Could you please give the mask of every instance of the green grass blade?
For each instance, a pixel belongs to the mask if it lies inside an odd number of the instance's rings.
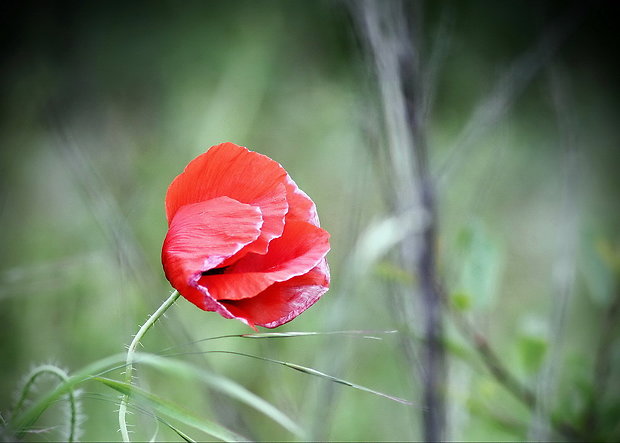
[[[340,335],[365,339],[381,340],[380,335],[399,333],[397,330],[342,330],[340,331],[326,331],[322,332],[314,331],[269,332],[263,333],[235,334],[231,334],[215,336],[205,338],[166,348],[157,353],[163,355],[170,351],[204,342],[228,338],[242,338],[259,339],[286,338],[308,336]]]
[[[163,418],[156,415],[151,411],[134,403],[129,405],[132,410],[137,411],[149,416],[163,424],[179,435],[184,440],[193,443],[196,441]],[[118,396],[108,395],[92,392],[83,392],[80,397],[84,399],[96,400],[106,402],[118,406],[119,404],[119,400]]]
[[[244,356],[269,362],[279,364],[306,374],[315,376],[326,379],[330,381],[354,388],[355,389],[370,393],[409,406],[413,405],[413,403],[402,398],[383,393],[355,383],[326,374],[320,371],[293,363],[268,358],[254,355],[231,351],[216,351],[205,351],[205,353],[220,353]]]
[[[194,378],[200,380],[214,389],[240,401],[262,413],[294,434],[301,439],[308,438],[303,429],[293,421],[283,412],[270,403],[246,389],[246,388],[227,378],[178,360],[165,357],[156,356],[152,354],[136,354],[135,364],[145,364],[163,371],[175,376],[183,376],[187,378]]]
[[[302,439],[306,437],[305,431],[285,414],[270,403],[252,393],[244,387],[229,379],[192,366],[181,361],[145,353],[136,354],[134,362],[137,364],[143,363],[157,368],[172,375],[198,378],[211,387],[254,408]],[[77,385],[105,373],[125,366],[125,354],[118,354],[100,360],[84,367],[73,374],[64,382],[35,401],[21,414],[9,422],[9,431],[18,436],[22,435],[25,430],[32,426],[49,405],[71,390]]]
[[[374,395],[380,396],[405,405],[412,405],[413,403],[407,400],[398,397],[383,393],[355,383],[329,375],[317,370],[292,363],[274,360],[272,361],[274,362],[304,373],[327,379],[333,382],[345,385],[353,388],[359,390],[370,393]]]
[[[136,386],[120,381],[100,377],[96,377],[95,379],[125,395],[132,399],[152,408],[160,414],[164,415],[208,434],[223,441],[233,442],[240,441],[247,441],[248,439],[212,421],[197,417],[190,412],[154,394]],[[184,433],[179,434],[185,439]]]
[[[262,339],[263,338],[282,338],[306,336],[340,335],[349,336],[355,336],[366,339],[381,340],[380,334],[391,334],[399,332],[395,330],[376,331],[368,330],[370,331],[362,330],[342,330],[344,331],[308,332],[278,332],[256,333],[252,333],[239,335],[239,337],[246,338]]]
[[[162,419],[163,418],[158,418],[163,424],[167,426],[183,439],[185,441],[189,443],[196,443],[196,440],[194,440],[186,434],[168,422]]]

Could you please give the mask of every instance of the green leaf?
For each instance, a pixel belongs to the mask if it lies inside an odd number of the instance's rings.
[[[420,210],[409,210],[398,215],[390,216],[374,222],[360,235],[356,244],[350,260],[351,267],[357,275],[361,275],[366,276],[377,262],[381,260],[383,256],[402,241],[414,230],[422,226],[424,221]]]
[[[453,305],[457,310],[462,311],[466,311],[470,309],[472,304],[471,297],[467,294],[462,292],[459,292],[452,294],[451,299]]]
[[[398,283],[404,285],[412,285],[414,282],[414,278],[413,274],[405,269],[401,266],[386,260],[382,260],[376,264],[374,271],[376,275],[386,281]]]
[[[549,326],[545,319],[532,315],[529,315],[520,317],[519,326],[519,330],[515,344],[518,360],[525,374],[530,375],[538,373],[544,363],[545,356],[548,348]]]
[[[99,381],[138,402],[151,408],[161,414],[206,433],[221,440],[233,442],[240,441],[247,441],[248,439],[212,421],[197,417],[190,412],[154,394],[136,386],[123,382],[101,377],[96,377],[95,380]]]
[[[467,362],[472,363],[472,354],[469,346],[464,345],[461,338],[458,340],[453,338],[448,335],[444,339],[444,345],[447,351],[456,357],[462,360]]]
[[[603,237],[599,235],[598,236],[590,235],[587,241],[584,242],[583,254],[583,259],[580,264],[580,268],[584,275],[587,291],[591,298],[599,307],[604,308],[610,303],[613,295],[616,278],[614,274],[615,268],[615,261],[611,244]]]
[[[524,369],[530,374],[534,374],[538,372],[544,360],[548,345],[546,340],[542,337],[530,335],[521,335],[518,340],[518,347],[519,353]]]
[[[492,303],[497,291],[501,268],[501,254],[498,245],[494,243],[481,222],[475,222],[470,224],[461,231],[457,240],[457,250],[458,250],[456,267],[458,275],[457,294],[466,294],[469,298],[472,308],[488,308]]]

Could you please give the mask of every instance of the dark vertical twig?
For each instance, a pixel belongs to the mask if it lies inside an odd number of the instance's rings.
[[[425,410],[423,415],[424,435],[426,441],[439,441],[445,438],[446,411],[444,397],[444,392],[446,381],[446,364],[444,342],[444,325],[436,263],[436,246],[438,223],[435,188],[428,166],[428,150],[425,126],[426,116],[424,112],[426,103],[420,57],[420,52],[423,45],[422,38],[422,2],[412,2],[412,9],[409,14],[405,13],[405,17],[411,18],[405,32],[411,35],[409,50],[402,52],[400,59],[400,69],[402,81],[402,90],[405,101],[406,116],[413,143],[413,151],[419,201],[427,218],[422,234],[417,258],[416,269],[419,280],[419,287],[422,297],[422,304],[424,323],[424,369],[422,374],[423,380]]]
[[[432,186],[427,182],[423,182],[423,205],[428,214],[432,214],[423,233],[422,247],[420,251],[417,265],[424,310],[425,357],[423,378],[424,386],[424,404],[427,410],[424,416],[425,437],[427,441],[436,441],[441,440],[444,434],[443,430],[445,426],[445,414],[444,389],[446,378],[443,317],[439,293],[437,289],[435,245],[436,241],[436,218]]]
[[[354,12],[375,62],[377,78],[383,101],[384,116],[395,183],[393,197],[397,211],[403,212],[417,206],[425,216],[425,224],[418,238],[410,234],[402,243],[401,252],[406,265],[418,276],[419,303],[423,316],[423,336],[422,371],[423,397],[422,420],[424,439],[428,441],[439,441],[445,439],[446,411],[444,397],[446,381],[446,367],[443,318],[436,264],[436,244],[438,225],[436,198],[433,181],[428,166],[428,151],[426,133],[427,112],[429,105],[425,92],[430,92],[432,88],[425,88],[421,54],[423,17],[421,1],[409,2],[406,6],[400,1],[379,2],[369,0],[355,4]]]

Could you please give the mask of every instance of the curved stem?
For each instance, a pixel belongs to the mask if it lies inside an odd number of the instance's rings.
[[[37,378],[43,374],[52,374],[59,378],[62,382],[66,382],[69,378],[68,374],[63,370],[53,365],[46,364],[37,367],[32,371],[23,388],[20,396],[14,408],[12,416],[14,416],[21,410],[28,395]],[[68,397],[70,408],[70,419],[67,440],[69,442],[73,442],[75,438],[77,423],[77,403],[73,389],[68,392]]]
[[[144,325],[142,326],[134,337],[128,348],[126,362],[125,381],[130,385],[132,381],[133,371],[133,357],[138,344],[145,334],[153,325],[167,310],[177,299],[180,295],[178,291],[175,290],[170,296],[148,319]],[[121,402],[119,409],[119,422],[122,438],[124,442],[130,442],[126,421],[127,405],[128,395],[122,395]]]

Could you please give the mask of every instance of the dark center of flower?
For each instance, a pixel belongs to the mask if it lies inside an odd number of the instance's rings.
[[[225,273],[225,271],[230,267],[228,266],[224,266],[226,267],[215,268],[205,271],[203,271],[201,275],[204,276],[215,275],[219,275]]]

